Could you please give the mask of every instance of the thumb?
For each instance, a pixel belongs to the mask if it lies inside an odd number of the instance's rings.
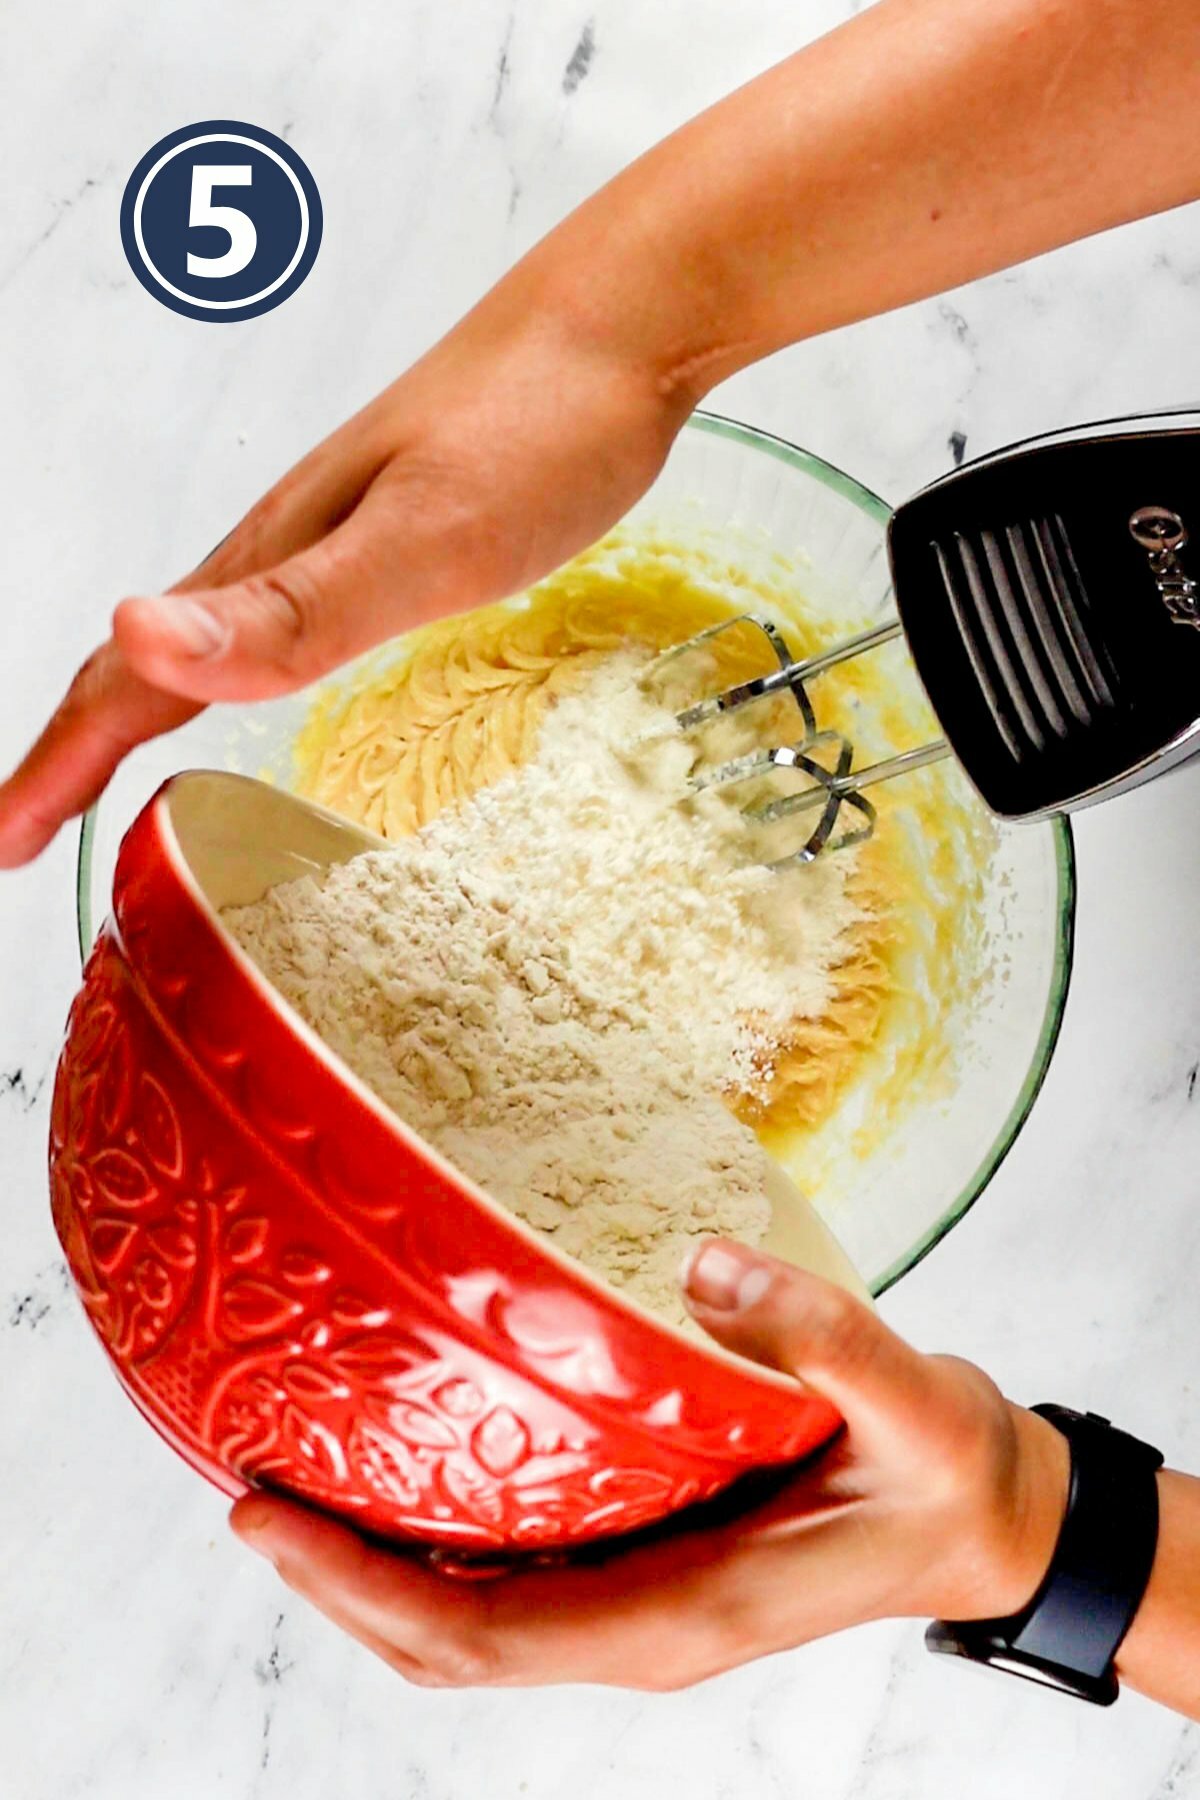
[[[690,1259],[683,1272],[684,1297],[693,1316],[720,1344],[750,1359],[792,1375],[830,1401],[841,1412],[862,1443],[893,1436],[897,1423],[907,1427],[926,1416],[940,1393],[939,1365],[893,1333],[870,1307],[844,1289],[813,1274],[727,1239],[706,1240]]]
[[[398,614],[408,584],[390,556],[391,537],[368,500],[345,522],[302,552],[232,584],[122,600],[114,614],[113,635],[125,660],[138,675],[160,689],[198,701],[258,700],[293,691],[389,636],[398,626]]]

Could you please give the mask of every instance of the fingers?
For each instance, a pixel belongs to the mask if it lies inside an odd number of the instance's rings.
[[[129,664],[147,681],[168,692],[203,702],[225,699],[256,700],[295,690],[351,654],[365,635],[357,631],[369,562],[358,534],[344,527],[301,555],[227,586],[122,601],[114,613],[113,634]]]
[[[230,1525],[249,1547],[268,1557],[291,1588],[402,1671],[428,1669],[445,1680],[479,1685],[487,1678],[482,1609],[472,1586],[450,1581],[401,1553],[375,1549],[348,1527],[298,1505],[270,1496],[253,1494],[236,1503]]]
[[[225,586],[300,554],[347,518],[386,462],[390,451],[382,396],[311,450],[268,491],[199,565],[171,590],[179,592]]]
[[[351,1529],[273,1496],[254,1494],[235,1505],[230,1522],[249,1547],[268,1557],[289,1586],[409,1678],[430,1685],[541,1685],[581,1682],[649,1689],[684,1686],[738,1660],[728,1647],[721,1603],[724,1538],[719,1534],[639,1548],[598,1566],[532,1570],[476,1585],[443,1576],[402,1555],[365,1544]]]
[[[83,666],[50,722],[13,775],[0,785],[0,868],[14,868],[35,858],[64,823],[94,803],[126,754],[143,741],[178,727],[196,714],[207,696],[202,690],[194,700],[186,690],[155,681],[151,658],[140,668],[126,656],[118,641],[109,641]],[[206,591],[218,583],[242,581],[302,553],[349,512],[386,459],[375,406],[347,424],[295,466],[175,592]],[[260,605],[265,613],[274,605],[285,615],[284,597],[267,592]],[[193,637],[205,629],[203,614],[192,613],[189,621]]]
[[[0,869],[28,863],[48,844],[63,823],[91,806],[126,755],[138,744],[184,724],[211,698],[258,698],[293,690],[371,643],[386,584],[376,572],[379,559],[363,541],[372,529],[368,518],[352,533],[340,529],[305,554],[226,589],[178,592],[154,601],[126,601],[117,609],[113,637],[84,664],[50,722],[12,776],[0,786]]]
[[[857,1434],[909,1428],[941,1398],[942,1378],[936,1361],[916,1351],[885,1326],[871,1308],[832,1283],[727,1239],[704,1243],[685,1271],[685,1298],[694,1316],[721,1344],[753,1360],[793,1375],[833,1402]]]
[[[381,489],[369,494],[346,521],[300,554],[223,587],[188,587],[186,592],[122,601],[114,616],[114,636],[129,664],[147,681],[167,691],[201,701],[262,699],[297,689],[420,618],[421,583],[415,582],[394,500]]]
[[[13,775],[0,786],[0,868],[12,868],[30,861],[48,844],[64,821],[83,812],[97,797],[132,746],[179,726],[201,709],[194,702],[159,691],[131,669],[115,644],[107,643],[83,666],[51,720]]]
[[[428,1685],[548,1685],[584,1682],[658,1691],[686,1686],[749,1659],[868,1618],[929,1610],[929,1599],[1005,1591],[979,1577],[1005,1557],[988,1546],[1011,1535],[996,1466],[1005,1458],[1004,1402],[978,1372],[918,1354],[888,1330],[867,1306],[824,1281],[726,1240],[705,1244],[684,1277],[694,1315],[727,1347],[794,1376],[829,1396],[850,1426],[831,1451],[805,1467],[759,1514],[610,1552],[601,1562],[516,1572],[489,1583],[463,1585],[398,1553],[373,1547],[337,1522],[266,1494],[249,1497],[233,1509],[234,1530],[275,1564],[285,1582],[410,1679]],[[946,1548],[967,1544],[953,1568]]]

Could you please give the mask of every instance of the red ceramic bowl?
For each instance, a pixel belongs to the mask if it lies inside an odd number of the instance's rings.
[[[645,1525],[716,1492],[751,1468],[792,1462],[828,1439],[840,1422],[832,1408],[771,1373],[694,1342],[617,1295],[492,1202],[380,1104],[272,989],[219,923],[218,906],[253,899],[274,882],[348,857],[377,840],[276,790],[235,777],[185,774],[163,787],[125,837],[116,874],[113,916],[100,933],[71,1013],[54,1096],[50,1159],[54,1220],[88,1316],[130,1398],[175,1450],[230,1496],[258,1483],[281,1488],[375,1532],[437,1544],[458,1554],[558,1547]]]

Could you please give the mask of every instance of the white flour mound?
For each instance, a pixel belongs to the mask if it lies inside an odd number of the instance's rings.
[[[769,1071],[773,1048],[790,1020],[824,1011],[847,928],[858,916],[846,893],[847,858],[829,858],[790,878],[737,860],[722,807],[681,807],[691,752],[669,734],[647,751],[643,740],[669,727],[670,713],[637,690],[638,655],[617,654],[548,714],[533,761],[404,842],[278,889],[224,916],[236,939],[299,1013],[387,1105],[489,1193],[565,1251],[664,1317],[686,1321],[676,1282],[682,1254],[701,1233],[759,1242],[768,1225],[765,1152],[721,1098],[754,1089]]]

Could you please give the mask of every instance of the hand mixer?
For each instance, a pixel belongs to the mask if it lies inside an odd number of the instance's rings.
[[[897,616],[805,660],[795,660],[781,628],[769,617],[750,612],[722,622],[664,652],[647,667],[642,682],[735,625],[750,625],[763,636],[773,662],[767,672],[692,704],[675,717],[686,732],[768,696],[791,695],[802,727],[795,741],[753,751],[694,773],[692,788],[724,788],[786,769],[808,780],[802,790],[742,809],[757,827],[812,810],[818,819],[804,846],[770,865],[783,867],[862,840],[873,832],[877,811],[863,791],[952,755],[989,808],[1003,819],[1033,819],[1082,807],[1153,778],[1200,753],[1200,547],[1189,552],[1189,528],[1200,532],[1200,417],[1171,414],[1106,422],[1016,444],[949,473],[900,506],[889,522],[888,551]],[[903,636],[943,736],[914,749],[855,770],[853,745],[843,734],[819,728],[809,688],[828,670]]]

